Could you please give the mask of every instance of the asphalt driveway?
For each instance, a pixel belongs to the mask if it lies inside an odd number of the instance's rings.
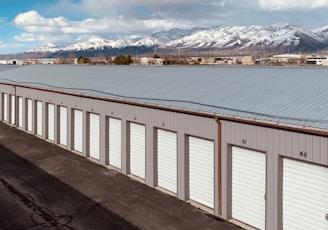
[[[1,123],[0,125],[0,229],[16,230],[31,229],[123,229],[197,229],[240,230],[240,228],[228,222],[217,219],[182,201],[149,187],[115,171],[95,163],[83,157],[68,151],[24,132]]]

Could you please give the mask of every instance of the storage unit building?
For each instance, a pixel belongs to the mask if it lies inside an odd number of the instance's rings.
[[[317,68],[247,67],[162,67],[151,68],[106,66],[28,66],[0,72],[0,120],[9,125],[16,126],[83,156],[93,158],[101,164],[109,166],[144,183],[203,209],[215,215],[240,225],[261,229],[328,229],[328,102],[326,69]],[[94,84],[95,75],[101,84]],[[18,99],[17,104],[12,104],[13,98]],[[75,87],[64,88],[70,84]],[[39,73],[48,73],[42,77]],[[14,80],[15,84],[5,79]],[[28,80],[29,84],[20,83]],[[57,70],[63,74],[57,75]]]

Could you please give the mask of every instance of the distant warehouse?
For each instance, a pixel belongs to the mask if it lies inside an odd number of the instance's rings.
[[[259,229],[328,229],[328,70],[323,68],[253,67],[218,67],[214,66],[170,67],[72,66],[50,66],[35,65],[19,67],[0,67],[0,121],[18,128],[83,156],[89,157],[140,181],[218,216],[242,226],[249,226]]]

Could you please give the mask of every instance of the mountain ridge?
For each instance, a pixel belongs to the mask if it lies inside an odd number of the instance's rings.
[[[32,53],[40,52],[49,53],[78,52],[97,50],[99,51],[104,50],[110,51],[110,50],[118,52],[122,49],[129,50],[135,48],[137,53],[139,48],[147,52],[155,47],[159,49],[176,49],[180,48],[201,49],[235,49],[239,50],[254,49],[264,49],[262,48],[277,50],[285,50],[296,52],[309,52],[324,49],[328,47],[328,26],[312,30],[308,30],[294,24],[284,23],[274,23],[276,24],[261,26],[257,25],[245,26],[227,26],[221,25],[213,27],[196,27],[189,29],[181,29],[177,28],[166,31],[160,31],[147,36],[143,36],[113,40],[106,39],[101,37],[93,37],[88,40],[69,44],[55,44],[49,43],[33,49],[26,51]]]

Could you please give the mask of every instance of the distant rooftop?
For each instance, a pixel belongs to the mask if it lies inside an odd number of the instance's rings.
[[[290,67],[247,67],[235,66],[231,67],[219,66],[168,66],[152,67],[130,66],[80,66],[58,65],[32,65],[3,71],[0,65],[0,82],[31,86],[61,91],[135,102],[143,104],[169,107],[191,111],[249,119],[324,130],[328,131],[328,68]]]

